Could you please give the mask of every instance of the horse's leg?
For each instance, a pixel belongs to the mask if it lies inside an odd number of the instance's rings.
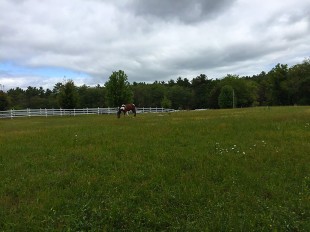
[[[135,107],[132,111],[134,114],[135,117],[136,115],[136,109]]]

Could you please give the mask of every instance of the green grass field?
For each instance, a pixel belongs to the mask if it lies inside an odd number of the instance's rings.
[[[179,112],[167,114],[138,114],[136,118],[130,117],[117,119],[115,115],[95,115],[72,117],[45,117],[10,119],[0,120],[0,231],[310,231],[310,107],[275,107],[273,108],[254,108],[227,110],[214,110]]]

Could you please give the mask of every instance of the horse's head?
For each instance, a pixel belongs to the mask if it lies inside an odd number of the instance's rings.
[[[117,112],[117,117],[120,118],[121,112],[124,111],[125,108],[123,104],[120,108],[119,106]]]
[[[120,106],[119,108],[118,106],[117,114],[117,118],[120,118],[121,111],[122,111]]]

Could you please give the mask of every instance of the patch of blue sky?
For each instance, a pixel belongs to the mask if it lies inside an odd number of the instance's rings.
[[[81,76],[85,77],[89,76],[87,74],[82,72],[76,71],[61,67],[32,67],[19,65],[12,62],[0,62],[0,73],[5,74],[9,76],[31,76],[46,77],[51,78],[56,77],[54,78],[64,77],[68,78],[68,79],[81,77]]]

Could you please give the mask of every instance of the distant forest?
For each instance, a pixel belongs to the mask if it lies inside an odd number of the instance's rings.
[[[177,109],[193,109],[208,108],[212,109],[223,108],[265,106],[308,105],[310,105],[310,59],[306,59],[302,63],[289,67],[285,64],[278,64],[267,73],[263,71],[259,75],[247,76],[227,75],[220,79],[209,79],[204,73],[190,80],[180,77],[175,80],[170,80],[167,82],[141,83],[133,82],[127,84],[131,93],[131,100],[139,107],[161,107]],[[72,100],[70,107],[77,108],[112,107],[116,105],[109,105],[108,97],[107,84],[103,86],[98,85],[94,87],[86,86],[75,86],[71,80],[71,88],[64,88],[65,83],[56,83],[53,89],[44,89],[30,86],[25,90],[18,87],[10,89],[6,92],[0,90],[0,110],[34,108],[66,108],[66,100],[69,95]]]

